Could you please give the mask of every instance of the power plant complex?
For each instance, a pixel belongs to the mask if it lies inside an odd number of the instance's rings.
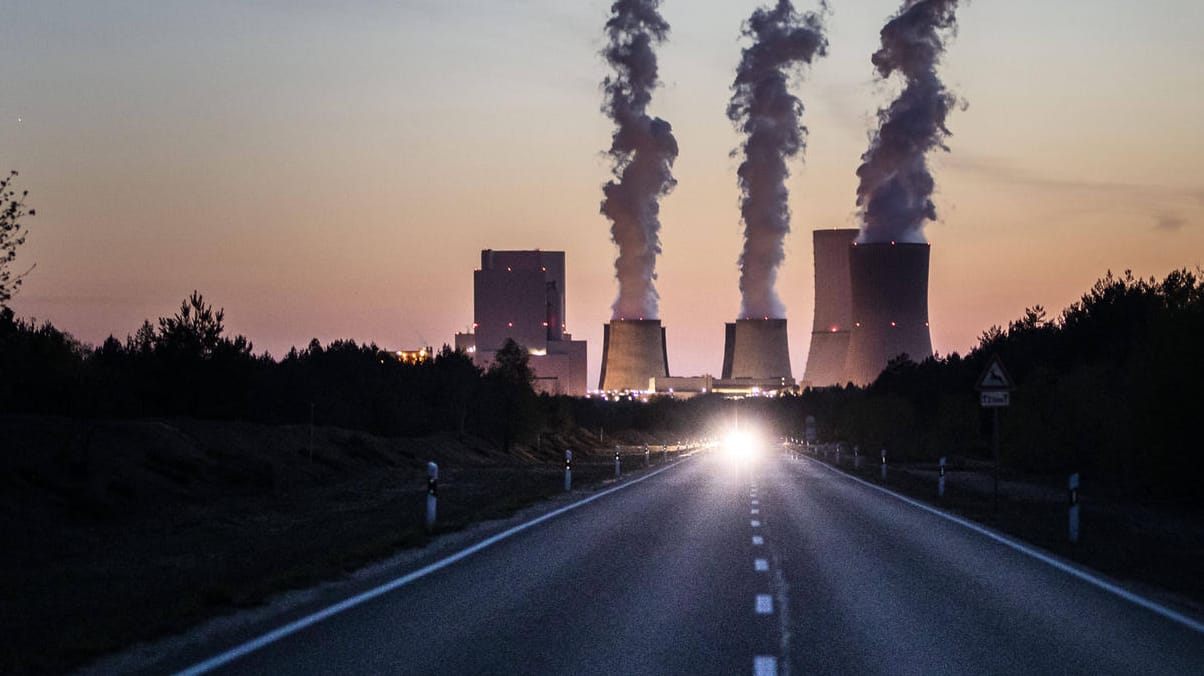
[[[928,313],[928,280],[931,246],[926,243],[859,243],[856,228],[813,231],[815,306],[808,359],[802,386],[821,387],[872,383],[892,359],[904,354],[917,363],[933,355]],[[488,368],[508,338],[527,350],[537,391],[583,397],[588,392],[586,341],[574,340],[566,331],[565,252],[556,251],[506,251],[483,249],[480,268],[474,272],[474,330],[455,335],[455,347],[468,353],[481,368]],[[659,319],[617,318],[604,325],[599,392],[668,394],[686,396],[711,392],[732,395],[765,394],[787,391],[794,387],[786,318],[743,318],[725,324],[723,360],[719,379],[711,376],[674,377],[670,375],[665,327]]]

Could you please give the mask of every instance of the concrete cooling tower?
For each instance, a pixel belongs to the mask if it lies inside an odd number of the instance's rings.
[[[812,388],[846,384],[845,367],[852,327],[851,290],[849,267],[849,250],[859,234],[859,229],[813,230],[815,308],[810,346],[804,379]]]
[[[599,389],[605,391],[645,391],[650,389],[650,379],[654,377],[669,377],[665,332],[659,320],[633,320],[617,319],[604,326],[604,342]]]
[[[933,355],[928,319],[928,281],[930,244],[890,243],[855,244],[848,248],[851,289],[853,325],[846,362],[846,376],[849,381],[863,385],[874,381],[890,360],[904,353],[917,363]]]
[[[722,374],[723,380],[744,379],[755,381],[788,381],[793,385],[787,336],[786,319],[740,319],[735,322],[726,324],[724,358]]]

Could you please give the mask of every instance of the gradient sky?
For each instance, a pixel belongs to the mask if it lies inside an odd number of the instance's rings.
[[[611,126],[601,113],[602,31],[609,2],[545,0],[205,0],[10,0],[0,22],[0,169],[17,169],[37,211],[17,266],[37,265],[12,305],[19,314],[44,319],[90,343],[132,333],[144,319],[170,314],[194,288],[225,310],[227,327],[277,356],[311,339],[351,338],[396,348],[448,342],[472,322],[472,275],[482,248],[538,248],[567,251],[568,330],[589,341],[590,383],[597,383],[602,331],[616,293],[608,222],[598,214]],[[1057,312],[1109,269],[1153,276],[1204,262],[1204,60],[1204,4],[1196,0],[977,0],[960,9],[960,30],[942,66],[946,81],[969,105],[950,117],[952,153],[935,158],[941,220],[926,230],[933,247],[930,304],[934,346],[939,352],[966,351],[990,324],[1004,324],[1035,303]],[[724,114],[740,46],[739,27],[757,2],[666,0],[661,8],[673,31],[660,56],[663,81],[650,110],[671,122],[682,150],[674,172],[680,185],[662,204],[664,254],[658,266],[661,308],[673,374],[719,373],[724,327],[739,311],[736,262],[742,240],[733,150],[740,141]],[[833,0],[830,55],[807,74],[796,90],[808,109],[809,148],[790,181],[794,225],[778,289],[787,306],[795,376],[804,373],[813,301],[811,229],[855,226],[855,173],[876,109],[888,102],[893,87],[874,82],[869,60],[881,25],[899,6],[898,0]]]

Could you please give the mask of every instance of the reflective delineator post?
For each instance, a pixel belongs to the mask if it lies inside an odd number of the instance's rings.
[[[1080,515],[1080,507],[1077,495],[1080,483],[1080,477],[1078,473],[1070,474],[1068,484],[1069,496],[1069,521],[1068,525],[1069,533],[1069,541],[1073,544],[1077,543],[1079,539]]]
[[[566,449],[565,454],[565,461],[564,488],[566,492],[572,491],[571,465],[572,459],[572,451]]]
[[[945,477],[946,457],[942,456],[939,460],[938,497],[944,497],[945,493]]]
[[[615,457],[614,461],[615,471],[615,479],[620,478],[621,474],[620,455],[620,447],[616,445],[615,450]]]
[[[644,448],[645,452],[645,467],[650,467],[650,451],[649,447],[645,444]]]
[[[859,446],[855,445],[853,450],[854,454],[854,469],[859,471],[861,464],[861,459],[859,453]]]
[[[885,482],[887,478],[887,453],[886,449],[881,449],[881,479]]]
[[[437,507],[437,495],[438,467],[436,463],[432,462],[428,462],[427,508],[426,509],[425,526],[428,531],[432,530],[436,521]]]
[[[835,449],[835,464],[839,467],[841,463],[841,448],[838,444]]]

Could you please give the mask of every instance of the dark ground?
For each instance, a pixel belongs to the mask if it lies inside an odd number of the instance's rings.
[[[507,456],[481,440],[451,436],[420,439],[386,439],[335,428],[315,427],[311,459],[308,428],[190,420],[88,421],[49,417],[0,416],[0,541],[7,543],[0,555],[0,672],[60,672],[127,645],[182,630],[209,617],[261,603],[272,594],[341,575],[403,548],[421,546],[431,537],[423,530],[427,461],[440,463],[439,533],[460,529],[473,522],[502,516],[563,491],[563,448],[575,449],[574,486],[599,482],[613,475],[613,446],[595,449],[596,437],[580,434],[542,438],[540,448],[519,447]]]

